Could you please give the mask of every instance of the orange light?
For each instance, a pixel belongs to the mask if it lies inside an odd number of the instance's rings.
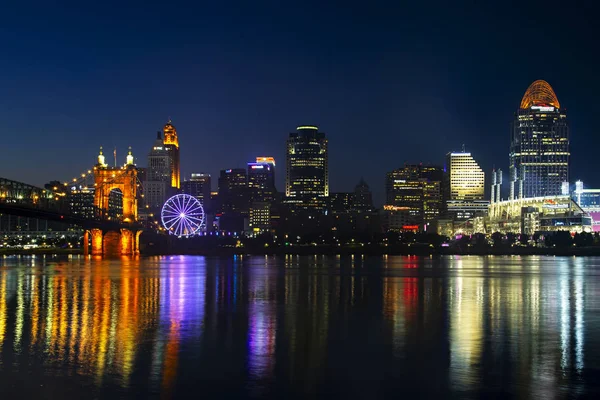
[[[529,109],[532,105],[545,104],[560,108],[560,104],[559,103],[556,95],[551,86],[546,81],[542,80],[536,80],[529,86],[524,95],[521,102],[520,109]]]

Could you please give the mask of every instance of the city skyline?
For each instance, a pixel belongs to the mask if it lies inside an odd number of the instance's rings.
[[[11,19],[4,28],[20,39],[9,43],[10,59],[3,65],[0,76],[6,93],[0,110],[11,151],[0,163],[6,177],[39,185],[54,179],[67,179],[72,171],[86,170],[99,145],[104,145],[110,161],[114,146],[123,160],[129,145],[138,160],[144,157],[155,132],[171,117],[178,130],[181,143],[181,168],[183,176],[202,171],[217,177],[219,169],[243,167],[257,154],[270,154],[283,163],[286,133],[305,121],[321,127],[330,138],[331,192],[348,191],[363,177],[373,190],[376,204],[384,203],[384,173],[407,163],[443,164],[444,153],[459,150],[463,144],[476,156],[487,175],[495,167],[508,173],[507,156],[511,122],[525,88],[537,78],[550,82],[569,114],[572,136],[572,180],[580,179],[593,188],[600,185],[599,179],[586,166],[597,145],[594,115],[598,102],[595,96],[599,83],[593,79],[590,46],[594,30],[584,8],[561,7],[565,24],[558,37],[550,40],[539,34],[546,21],[558,11],[524,5],[521,13],[512,13],[511,7],[484,5],[470,9],[435,10],[411,21],[413,9],[369,7],[371,23],[354,26],[360,10],[350,3],[332,25],[326,22],[341,10],[326,5],[321,13],[264,9],[244,10],[227,20],[217,6],[200,14],[212,23],[187,25],[189,10],[171,9],[171,16],[183,22],[179,30],[148,34],[143,44],[128,52],[132,45],[139,44],[141,28],[161,19],[164,10],[149,7],[143,11],[125,6],[116,19],[123,31],[99,37],[94,30],[103,24],[103,10],[62,11],[59,19],[71,16],[74,24],[47,24],[54,12],[34,16],[18,25]],[[261,43],[257,41],[275,26],[259,23],[276,19],[282,13],[294,28]],[[513,32],[485,18],[492,10],[496,16],[508,16],[521,28]],[[248,35],[246,46],[233,45],[239,35],[251,32],[257,23],[262,31]],[[526,36],[536,43],[536,51],[513,44]],[[324,29],[316,33],[300,22],[309,17]],[[553,62],[540,63],[538,55],[552,49]],[[49,41],[60,44],[51,51],[45,50]],[[283,174],[277,175],[277,188],[283,187]],[[378,163],[364,163],[365,156],[376,158]],[[442,36],[443,31],[453,31],[452,39]],[[539,17],[529,22],[530,12]]]

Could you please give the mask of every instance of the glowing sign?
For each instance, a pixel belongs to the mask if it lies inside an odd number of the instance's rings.
[[[415,231],[419,229],[419,226],[417,225],[404,225],[402,228],[402,229],[407,230],[415,230]]]
[[[554,111],[555,108],[551,106],[532,106],[531,109],[534,110],[538,110],[544,112],[550,112]]]
[[[565,209],[569,208],[569,204],[559,204],[553,203],[555,204],[544,204],[543,206],[544,208],[555,209]]]
[[[404,207],[389,205],[384,205],[384,210],[389,211],[400,211],[409,210],[409,207]]]
[[[271,164],[274,166],[275,166],[275,162],[274,157],[268,157],[262,156],[260,157],[256,157],[256,162],[258,163],[262,163]]]
[[[253,165],[252,164],[251,169],[262,169],[265,167],[262,165]]]
[[[231,173],[232,171],[233,170],[229,169],[224,172],[226,173]]]

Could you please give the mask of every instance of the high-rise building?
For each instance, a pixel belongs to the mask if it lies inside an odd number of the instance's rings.
[[[453,219],[465,220],[487,212],[489,201],[484,200],[485,178],[485,174],[471,154],[472,153],[462,152],[452,152],[447,154],[447,162],[446,167],[447,171],[446,192],[446,209]]]
[[[474,159],[470,153],[464,152],[452,152],[447,154],[448,191],[448,200],[483,200],[484,196],[485,174],[478,164]]]
[[[95,186],[74,186],[70,188],[69,199],[70,210],[72,214],[80,216],[84,218],[93,219],[99,216],[98,211],[94,205],[94,200]],[[119,190],[113,190],[109,192],[108,201],[108,217],[112,219],[118,219],[122,217],[123,209],[123,193]]]
[[[407,165],[387,173],[386,184],[386,205],[385,210],[394,215],[389,217],[395,221],[402,221],[403,224],[412,226],[430,223],[438,218],[443,206],[442,193],[443,170],[440,166],[420,165]]]
[[[269,231],[271,227],[271,204],[268,202],[253,201],[250,208],[249,215],[249,227],[253,233],[259,233]]]
[[[211,175],[206,173],[192,173],[190,179],[182,181],[182,193],[191,195],[197,198],[203,206],[206,212],[210,205],[211,181]]]
[[[180,187],[180,162],[179,145],[177,132],[170,119],[163,128],[164,136],[164,147],[167,151],[171,160],[170,167],[170,183],[171,187],[179,189]]]
[[[570,151],[569,142],[569,130],[565,110],[561,108],[557,97],[552,88],[546,81],[538,80],[530,85],[522,98],[519,110],[516,112],[511,134],[509,173],[510,183],[510,191],[509,198],[514,199],[561,195],[563,182],[569,182]]]
[[[252,162],[248,163],[247,168],[248,190],[253,201],[273,201],[275,194],[275,163],[273,157],[258,157],[256,162]],[[268,159],[272,160],[271,162],[263,161],[258,161],[261,159]]]
[[[148,156],[148,165],[146,169],[146,179],[143,183],[143,190],[145,203],[152,213],[160,210],[170,193],[171,175],[171,158],[169,152],[165,149],[160,130],[157,134],[157,138]]]
[[[286,202],[293,204],[298,208],[307,209],[323,209],[329,193],[328,160],[328,142],[323,132],[319,132],[318,127],[314,126],[299,126],[295,132],[289,134],[286,153]]]
[[[223,213],[231,213],[231,212],[247,214],[249,205],[246,170],[242,168],[235,168],[233,169],[221,170],[218,182],[218,195],[220,207],[220,211]]]
[[[495,170],[495,168],[492,172],[491,198],[491,202],[493,205],[493,203],[501,201],[501,193],[502,177],[502,173],[501,169]]]
[[[371,192],[368,184],[361,178],[360,182],[355,186],[354,195],[354,208],[367,211],[372,210],[373,208],[372,192]]]

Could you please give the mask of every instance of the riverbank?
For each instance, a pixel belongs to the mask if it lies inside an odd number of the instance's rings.
[[[194,248],[176,249],[171,249],[167,252],[146,252],[145,255],[194,255],[217,256],[240,255],[351,255],[414,255],[418,256],[441,255],[478,255],[482,256],[495,255],[523,255],[578,256],[600,256],[600,247],[545,248],[539,247],[521,247],[477,249],[473,248],[464,249],[454,248],[434,248],[427,246],[413,246],[403,245],[401,246],[353,246],[349,247],[329,246],[295,246],[259,248],[241,247]]]
[[[72,249],[58,248],[47,248],[25,249],[14,249],[12,248],[8,249],[2,248],[4,249],[0,249],[0,255],[46,255],[50,254],[55,255],[62,255],[83,254],[83,250],[76,248]]]
[[[516,247],[508,248],[470,249],[464,250],[453,248],[438,248],[411,246],[386,247],[382,246],[356,246],[348,247],[326,246],[297,246],[291,247],[252,248],[233,247],[170,249],[168,251],[156,249],[152,251],[143,251],[141,256],[184,255],[220,256],[247,255],[328,255],[332,256],[341,255],[401,255],[410,256],[450,255],[501,256],[515,255],[524,256],[530,255],[549,256],[600,256],[600,247],[578,247],[560,249],[554,248]],[[38,248],[36,249],[0,249],[0,255],[82,255],[83,251],[79,249],[49,248]]]

